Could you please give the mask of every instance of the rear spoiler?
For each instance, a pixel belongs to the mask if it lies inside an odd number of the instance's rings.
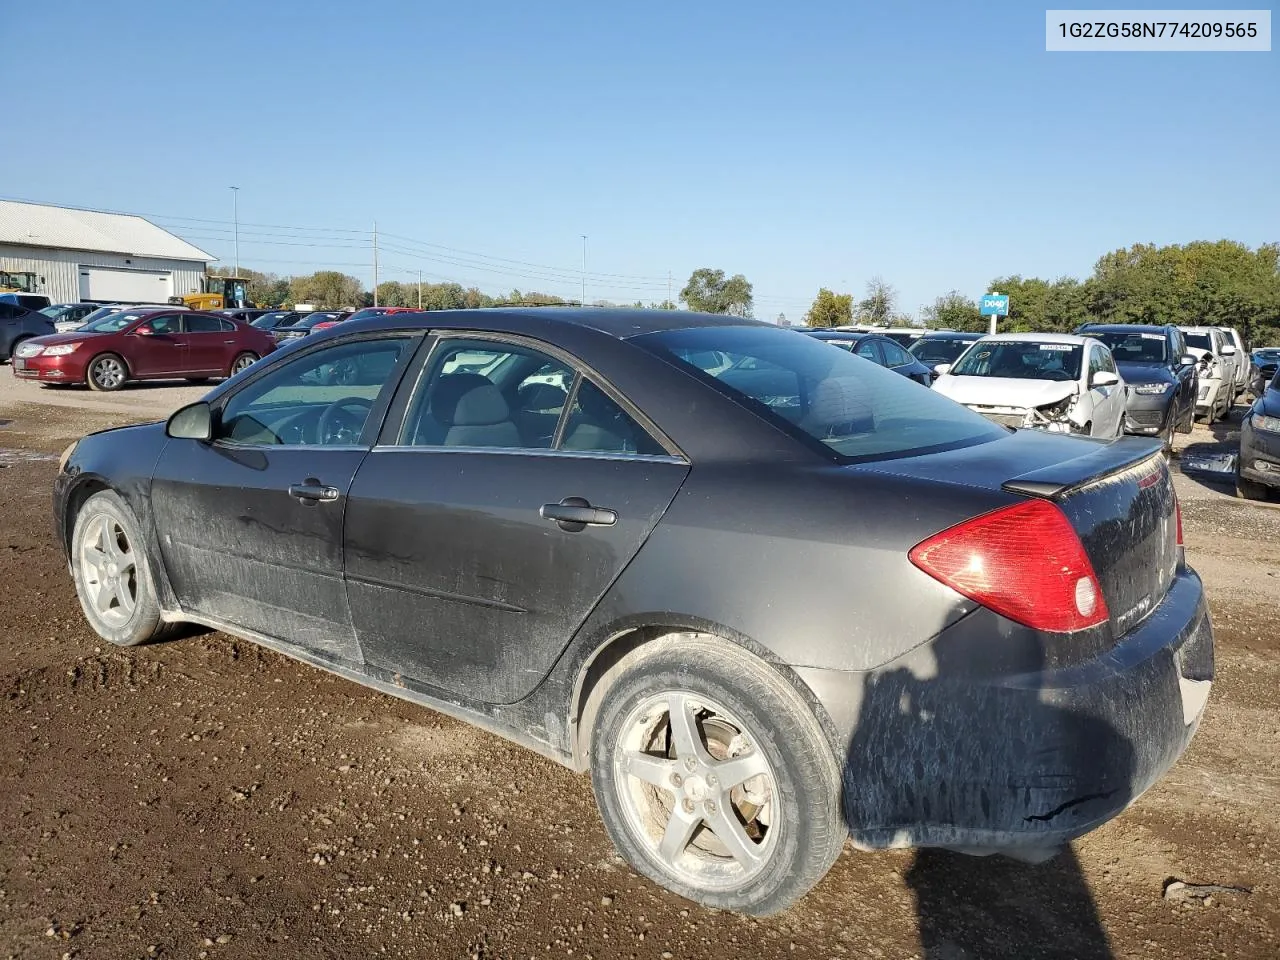
[[[1161,453],[1161,441],[1132,437],[1125,437],[1109,443],[1100,444],[1077,457],[1044,467],[1006,481],[1001,486],[1007,492],[1052,500],[1059,499],[1080,488],[1146,464]]]

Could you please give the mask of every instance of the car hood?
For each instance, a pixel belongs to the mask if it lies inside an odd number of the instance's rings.
[[[1269,387],[1256,402],[1255,406],[1255,410],[1267,416],[1276,417],[1280,417],[1280,390],[1273,389]]]
[[[1058,402],[1077,393],[1078,387],[1074,381],[1060,381],[972,376],[960,376],[945,374],[935,382],[934,389],[959,403],[1024,408],[1034,408]]]
[[[1188,345],[1186,348],[1188,354],[1194,356],[1198,360],[1202,360],[1208,358],[1212,359],[1214,355],[1213,355],[1212,351]]]
[[[34,338],[29,342],[47,346],[78,342],[101,335],[95,332],[88,332],[76,331],[44,335]]]
[[[1161,383],[1173,383],[1177,380],[1165,366],[1150,364],[1117,362],[1117,368],[1123,380],[1130,384]]]

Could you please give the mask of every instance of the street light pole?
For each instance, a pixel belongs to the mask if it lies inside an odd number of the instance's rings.
[[[239,250],[238,227],[238,186],[231,186],[230,189],[233,193],[233,211],[234,233],[234,244],[235,274],[239,277]]]
[[[583,242],[582,278],[581,289],[581,305],[586,307],[586,291],[587,259],[587,235],[580,235]]]

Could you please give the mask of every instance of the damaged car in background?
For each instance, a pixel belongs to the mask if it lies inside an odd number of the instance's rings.
[[[826,873],[850,837],[861,848],[930,846],[1039,859],[1120,813],[1177,762],[1199,725],[1213,675],[1212,631],[1202,583],[1185,561],[1173,479],[1157,442],[1132,437],[1104,444],[1036,430],[1009,431],[873,362],[767,323],[674,311],[516,308],[403,314],[343,323],[266,357],[161,423],[121,428],[86,436],[62,455],[55,482],[55,519],[85,618],[104,640],[128,646],[172,636],[184,622],[214,627],[378,690],[460,717],[590,776],[605,831],[636,870],[681,895],[715,908],[767,915],[787,908]]]
[[[1003,426],[1113,439],[1121,434],[1124,422],[1126,390],[1109,349],[1095,338],[1065,334],[1000,334],[979,339],[952,365],[942,365],[933,389]]]
[[[1234,402],[1237,371],[1236,349],[1228,336],[1216,327],[1179,327],[1186,343],[1187,353],[1197,359],[1198,390],[1196,405],[1196,416],[1211,424],[1227,417]]]

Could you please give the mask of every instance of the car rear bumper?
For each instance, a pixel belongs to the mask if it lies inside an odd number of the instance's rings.
[[[74,354],[60,356],[48,357],[42,355],[25,359],[13,358],[12,364],[14,375],[19,378],[50,382],[79,383],[84,377],[84,365],[82,359]]]
[[[911,655],[865,675],[812,670],[798,671],[826,706],[845,743],[843,750],[844,807],[854,843],[867,848],[937,846],[980,852],[1034,851],[1060,846],[1117,816],[1178,760],[1197,729],[1213,678],[1212,630],[1200,578],[1187,568],[1180,572],[1162,603],[1116,645],[1095,659],[1071,666],[983,679],[950,671],[942,646],[948,631]]]

